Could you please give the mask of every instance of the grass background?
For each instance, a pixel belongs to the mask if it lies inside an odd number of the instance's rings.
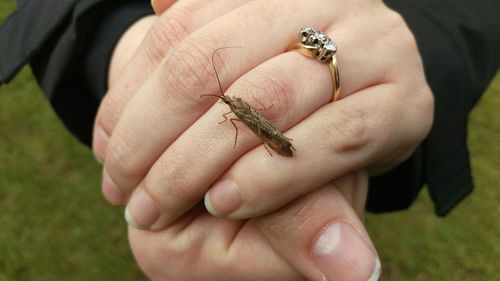
[[[105,202],[100,193],[100,169],[89,150],[78,143],[65,130],[48,105],[28,69],[24,69],[12,83],[0,89],[0,281],[21,280],[145,280],[129,251],[121,208],[112,207]],[[418,200],[409,211],[382,215],[367,215],[367,227],[381,255],[384,273],[382,280],[500,280],[500,145],[500,78],[499,74],[471,116],[469,139],[476,190],[446,218],[434,217],[432,204],[426,192],[422,192]],[[2,0],[0,4],[0,23],[15,7],[14,0]]]

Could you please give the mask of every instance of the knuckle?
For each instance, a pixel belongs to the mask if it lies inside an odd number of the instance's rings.
[[[99,107],[95,123],[99,125],[109,132],[113,131],[115,125],[121,114],[123,108],[122,107],[121,96],[119,90],[115,88],[111,88],[108,92],[104,97]]]
[[[392,29],[396,29],[405,24],[404,20],[401,15],[397,12],[393,10],[389,9],[384,9],[384,13],[380,14],[384,17],[384,23],[386,27],[391,27]]]
[[[412,109],[408,109],[407,112],[409,112],[413,115],[408,118],[412,121],[417,120],[416,124],[420,124],[415,131],[416,139],[420,142],[429,132],[433,122],[434,118],[434,97],[429,89],[424,89],[419,93],[415,95],[413,104]]]
[[[384,56],[385,66],[385,71],[381,72],[384,81],[389,82],[399,81],[402,78],[412,82],[417,75],[407,75],[417,71],[423,70],[421,59],[418,49],[416,40],[403,18],[400,14],[392,10],[385,8],[380,17],[376,17],[379,25],[383,27],[379,29],[377,41],[374,48]],[[405,71],[400,70],[402,65],[405,65]]]
[[[327,136],[325,139],[328,143],[329,151],[335,155],[340,155],[359,150],[373,141],[370,131],[370,125],[368,121],[368,113],[363,108],[350,108],[349,111],[345,110],[340,112],[327,121],[324,131]]]
[[[137,182],[140,177],[139,170],[134,164],[131,160],[131,151],[125,140],[124,140],[118,136],[114,136],[110,142],[106,150],[106,158],[105,165],[107,171],[117,184],[125,191],[130,191],[132,183]]]
[[[398,13],[392,10],[388,10],[385,23],[387,27],[386,30],[391,37],[393,42],[397,42],[399,45],[404,47],[404,48],[417,50],[417,45],[416,40],[412,33],[408,27],[403,17]]]
[[[268,215],[264,216],[260,224],[264,223],[265,229],[267,232],[271,232],[274,236],[289,239],[289,233],[296,233],[306,231],[311,228],[311,226],[315,224],[315,217],[310,215],[315,212],[314,211],[318,198],[310,194],[306,194],[290,208],[283,208]]]
[[[199,250],[192,246],[191,239],[187,239],[183,236],[177,237],[170,235],[168,241],[164,239],[162,243],[153,243],[150,241],[158,241],[153,237],[149,239],[144,239],[145,236],[137,236],[137,234],[132,234],[131,244],[134,255],[139,258],[141,268],[151,280],[188,280],[181,273],[190,271],[194,266],[199,264]],[[168,264],[171,266],[165,267],[164,264]]]
[[[193,190],[189,188],[193,184],[190,180],[190,175],[188,167],[191,167],[192,161],[184,161],[185,157],[177,157],[169,157],[169,162],[162,159],[156,162],[152,170],[143,182],[143,186],[153,197],[161,202],[175,200],[177,206],[191,201],[197,199],[197,194],[194,194]],[[159,206],[166,208],[167,206]],[[170,150],[169,154],[173,152]]]
[[[177,44],[186,36],[190,33],[190,18],[179,12],[172,12],[162,16],[162,18],[156,22],[146,38],[146,42],[149,47],[145,49],[147,58],[152,62],[156,63],[164,59],[166,51]]]
[[[393,166],[407,159],[428,133],[432,124],[433,106],[433,98],[431,92],[426,90],[415,91],[411,96],[401,95],[405,88],[396,87],[386,95],[383,113],[381,115],[378,122],[383,128],[377,130],[377,143],[382,144],[377,150],[376,157],[378,159],[378,165],[387,166]]]
[[[423,110],[423,114],[426,116],[430,117],[432,119],[434,111],[435,102],[434,97],[430,89],[426,87],[418,96],[417,94],[418,99],[418,103],[417,107]]]
[[[293,83],[288,83],[282,79],[276,79],[265,73],[259,72],[251,78],[246,79],[237,87],[235,92],[239,92],[240,89],[248,95],[245,98],[254,108],[266,110],[259,110],[266,118],[269,121],[274,124],[288,123],[287,117],[293,116],[294,104],[296,93],[292,86]]]
[[[164,65],[160,69],[160,80],[164,88],[172,90],[170,94],[177,97],[179,101],[191,103],[199,103],[199,95],[209,89],[216,89],[208,86],[215,85],[216,78],[210,67],[210,56],[203,50],[193,44],[186,43],[181,46],[183,47],[173,50],[166,60]]]

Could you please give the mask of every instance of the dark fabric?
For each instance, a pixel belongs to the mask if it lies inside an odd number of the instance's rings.
[[[424,144],[412,157],[397,169],[385,175],[372,179],[369,195],[368,208],[374,211],[385,211],[391,208],[380,204],[384,199],[393,197],[393,193],[402,193],[406,195],[400,197],[398,209],[409,207],[408,200],[415,197],[422,184],[427,184],[438,215],[444,216],[467,195],[472,191],[473,186],[468,152],[466,143],[467,137],[467,120],[468,114],[480,97],[499,68],[500,62],[500,1],[496,0],[471,1],[465,0],[408,0],[404,1],[386,0],[386,4],[401,14],[415,36],[423,61],[427,80],[435,96],[435,117],[433,127]],[[399,187],[405,191],[396,191]]]
[[[47,41],[48,35],[56,29],[75,5],[77,1],[73,0],[60,1],[56,0],[45,0],[43,5],[40,5],[40,1],[19,1],[16,13],[9,17],[0,28],[0,52],[1,56],[0,65],[0,85],[11,80],[14,76],[34,53]]]
[[[498,69],[500,44],[500,0],[471,1],[463,0],[385,0],[387,5],[401,14],[414,34],[423,59],[427,80],[433,91],[436,102],[435,122],[429,137],[407,161],[385,174],[371,178],[367,209],[374,212],[382,212],[406,209],[412,204],[424,184],[428,184],[431,196],[434,201],[437,215],[445,215],[465,196],[473,189],[466,143],[467,116]],[[113,47],[123,30],[133,21],[150,12],[149,1],[132,0],[126,1],[81,0],[73,7],[66,9],[54,9],[54,13],[40,15],[39,22],[33,20],[36,9],[21,18],[15,15],[8,29],[0,28],[0,38],[8,38],[23,33],[27,26],[37,25],[41,36],[36,40],[21,39],[18,44],[24,50],[30,50],[34,53],[24,52],[23,64],[32,56],[30,63],[38,80],[54,108],[68,128],[84,143],[89,144],[94,115],[99,102],[106,90],[107,67]],[[23,6],[30,4],[43,10],[48,1],[24,0]],[[0,48],[0,61],[5,62],[12,50]],[[50,1],[68,4],[68,0]],[[37,45],[32,41],[41,42],[42,46]],[[8,68],[16,70],[20,66]]]
[[[421,145],[409,159],[390,171],[382,175],[376,176],[370,178],[370,184],[366,209],[374,213],[378,213],[405,209],[409,208],[416,198],[423,186],[424,175],[422,166],[425,162],[423,160],[423,148]]]
[[[121,33],[133,22],[138,18],[153,13],[148,0],[138,1],[134,0],[122,1],[82,0],[78,1],[56,0],[45,1],[31,0],[25,0],[17,11],[6,23],[7,28],[0,34],[0,38],[6,38],[6,42],[14,38],[21,38],[16,46],[8,46],[0,50],[1,62],[7,61],[16,68],[10,67],[9,79],[24,63],[29,61],[36,78],[54,109],[65,125],[81,142],[90,146],[93,122],[100,100],[105,92],[106,70],[112,50]],[[31,51],[19,54],[18,49]],[[36,34],[31,33],[25,30],[36,30]],[[36,40],[27,38],[32,35]],[[95,70],[90,70],[93,64]],[[67,5],[70,1],[74,5]]]
[[[88,40],[88,51],[83,61],[84,67],[84,78],[92,94],[99,100],[103,98],[108,88],[107,81],[108,68],[114,48],[123,31],[140,17],[153,13],[152,9],[148,1],[129,1],[111,9],[104,16],[97,19],[96,26],[99,26]]]

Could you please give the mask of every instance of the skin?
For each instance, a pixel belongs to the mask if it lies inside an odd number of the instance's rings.
[[[184,280],[188,281],[205,280],[253,280],[257,281],[270,280],[367,280],[372,274],[376,253],[359,217],[352,206],[362,212],[367,185],[366,175],[359,173],[342,177],[334,182],[294,201],[282,209],[264,216],[247,220],[229,220],[212,216],[201,207],[193,209],[167,228],[160,231],[146,231],[129,228],[129,236],[131,247],[138,263],[151,280]],[[315,256],[314,245],[326,226],[341,222],[345,228],[353,230],[342,236],[335,251],[333,261],[323,261]],[[357,202],[353,199],[363,199]]]
[[[97,115],[94,147],[97,158],[104,160],[105,193],[117,195],[111,201],[123,204],[133,191],[143,190],[155,202],[158,216],[138,220],[143,227],[161,229],[175,220],[201,200],[214,182],[221,179],[232,179],[240,196],[240,207],[228,213],[216,213],[231,218],[248,218],[272,211],[301,195],[311,191],[348,172],[367,167],[372,172],[386,169],[406,159],[429,131],[433,113],[433,99],[424,77],[422,64],[414,39],[399,15],[390,10],[379,1],[293,1],[283,8],[280,1],[212,1],[210,6],[184,0],[169,8],[154,25],[131,65],[105,98]],[[235,45],[248,46],[243,50],[225,50],[216,61],[226,95],[242,97],[256,108],[272,107],[261,113],[294,142],[297,152],[293,159],[277,157],[270,158],[257,137],[243,127],[236,150],[231,148],[233,129],[230,123],[223,126],[217,124],[227,107],[210,99],[201,99],[200,94],[216,94],[218,86],[211,65],[211,55],[216,48]],[[306,25],[311,25],[333,34],[339,49],[337,56],[342,78],[341,100],[331,104],[332,82],[326,66],[296,52],[283,52],[291,42],[298,40],[297,30]],[[251,166],[261,176],[255,177],[246,171]],[[289,14],[298,14],[293,25],[289,23]],[[223,209],[223,202],[211,202],[213,207]],[[260,15],[248,19],[247,14]],[[334,7],[341,4],[342,12]]]
[[[363,196],[358,195],[339,208],[310,208],[302,218],[328,217],[315,227],[307,227],[305,236],[280,233],[266,237],[266,227],[257,227],[269,217],[267,228],[277,230],[280,223],[303,230],[302,220],[279,215],[279,210],[294,210],[295,203],[319,198],[333,203],[348,197],[332,191],[331,181],[358,170],[367,169],[372,173],[386,170],[407,158],[428,132],[432,122],[433,98],[424,77],[422,63],[413,37],[401,18],[378,1],[292,1],[285,7],[278,1],[214,1],[186,0],[181,1],[155,1],[154,8],[162,16],[143,19],[130,29],[138,32],[128,32],[117,47],[110,70],[110,90],[102,103],[96,120],[93,145],[96,156],[103,164],[103,193],[112,204],[129,203],[129,212],[135,220],[134,226],[158,231],[130,230],[131,245],[143,269],[151,276],[161,279],[163,275],[179,281],[189,271],[167,272],[153,257],[163,257],[170,262],[176,262],[175,253],[205,257],[200,262],[206,270],[200,276],[220,277],[221,272],[242,262],[238,257],[226,264],[212,247],[176,248],[174,241],[190,241],[183,238],[169,240],[186,218],[200,217],[192,222],[194,231],[185,236],[201,242],[187,245],[212,245],[210,238],[220,237],[220,232],[201,240],[195,234],[204,235],[205,227],[219,229],[229,224],[228,234],[235,233],[236,224],[256,235],[253,239],[273,249],[275,254],[286,259],[287,267],[283,267],[283,280],[294,280],[300,275],[318,281],[318,263],[310,264],[311,243],[330,221],[342,216],[360,233],[366,233],[361,223],[346,214],[353,213],[349,203],[363,201]],[[209,59],[214,49],[225,46],[244,46],[244,51],[232,50],[219,55],[216,62],[226,95],[241,97],[257,108],[273,107],[261,113],[294,141],[297,152],[293,158],[269,157],[259,140],[248,130],[241,128],[237,148],[232,150],[234,128],[216,124],[227,108],[210,100],[199,98],[200,94],[216,94],[218,87]],[[331,35],[339,48],[337,55],[341,76],[341,100],[331,104],[332,82],[327,66],[295,52],[283,52],[289,45],[298,40],[298,32],[302,26],[313,26]],[[351,270],[352,280],[366,280],[373,267],[373,258],[363,269]],[[235,183],[237,199],[217,191],[217,183]],[[207,216],[205,211],[196,212],[203,197],[211,214],[232,219],[254,218],[237,222]],[[146,30],[150,30],[135,53],[126,50],[127,41],[143,37]],[[237,252],[244,256],[250,251],[243,242]],[[280,248],[279,244],[286,241],[298,246]],[[267,274],[273,270],[264,265],[256,267]],[[155,208],[139,208],[142,200]],[[181,269],[182,261],[189,265],[192,260],[177,261]],[[259,256],[267,256],[265,249]]]

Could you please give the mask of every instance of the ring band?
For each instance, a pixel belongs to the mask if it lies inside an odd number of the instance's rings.
[[[295,50],[306,56],[320,60],[318,61],[328,63],[329,70],[333,80],[333,89],[332,102],[336,101],[339,97],[340,93],[340,79],[336,56],[337,47],[333,41],[324,33],[309,27],[301,29],[300,34],[301,42],[292,44],[287,50],[288,51]]]

